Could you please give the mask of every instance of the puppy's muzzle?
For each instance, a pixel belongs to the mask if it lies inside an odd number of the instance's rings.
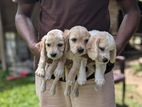
[[[78,53],[81,54],[84,52],[84,49],[81,47],[77,49]]]
[[[51,55],[50,53],[51,57],[55,58],[57,55],[57,53],[51,53]]]
[[[105,63],[109,61],[108,60],[107,58],[103,58],[103,62]]]

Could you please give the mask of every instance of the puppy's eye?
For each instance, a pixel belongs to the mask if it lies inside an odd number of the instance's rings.
[[[56,45],[58,45],[58,47],[62,47],[63,45],[64,44],[60,43]]]
[[[85,39],[85,43],[89,42],[88,41],[88,39]]]
[[[74,42],[76,42],[78,40],[75,38],[70,39]]]
[[[102,51],[106,50],[104,49],[106,48],[100,47],[98,48]]]
[[[48,43],[47,46],[50,47],[52,45]]]

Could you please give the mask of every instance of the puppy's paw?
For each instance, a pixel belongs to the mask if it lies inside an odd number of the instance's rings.
[[[78,77],[77,81],[79,85],[84,85],[86,83],[87,79],[86,78],[82,78]]]
[[[37,70],[35,72],[36,75],[40,77],[44,77],[45,75],[45,70],[42,68],[37,68]]]
[[[98,87],[102,87],[105,83],[105,79],[103,78],[95,78],[95,82]]]

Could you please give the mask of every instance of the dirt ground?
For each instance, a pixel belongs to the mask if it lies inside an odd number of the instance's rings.
[[[142,97],[137,96],[139,95],[142,96],[142,77],[139,77],[132,74],[132,70],[131,69],[127,69],[126,72],[126,76],[127,76],[126,80],[126,84],[130,84],[136,87],[136,88],[135,92],[138,94],[132,93],[128,95],[128,96],[133,99],[135,99],[140,103],[142,104]]]
[[[138,93],[142,95],[142,77],[136,76],[131,73],[133,72],[132,69],[127,69],[126,72],[126,77],[127,75],[126,82],[128,84],[136,85],[137,89],[137,91],[140,92]]]
[[[133,93],[129,93],[128,97],[133,98],[131,99],[136,99],[138,102],[142,104],[142,69],[140,69],[139,73],[135,74],[135,71],[133,67],[135,65],[140,65],[139,59],[142,58],[142,54],[141,56],[139,56],[135,58],[128,58],[126,61],[126,67],[125,72],[126,80],[126,84],[129,85],[133,86],[135,90],[135,93],[131,92]],[[114,71],[117,72],[117,69]],[[142,64],[141,65],[142,67]],[[127,89],[127,86],[126,87]]]
[[[142,74],[141,76],[142,72],[142,68],[141,71],[137,74],[135,74],[134,71],[131,66],[135,64],[135,65],[139,64],[139,63],[138,59],[140,58],[134,60],[128,61],[127,62],[126,69],[125,73],[126,71],[126,83],[129,84],[135,85],[137,88],[138,93],[142,95]]]

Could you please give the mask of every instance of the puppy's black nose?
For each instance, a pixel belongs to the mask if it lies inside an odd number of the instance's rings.
[[[78,47],[78,51],[80,54],[84,52],[84,49],[80,47],[79,49]]]
[[[56,55],[58,54],[54,53],[49,54],[52,56],[50,57],[56,57]]]
[[[103,58],[103,61],[104,63],[109,61],[108,60],[107,58]]]

